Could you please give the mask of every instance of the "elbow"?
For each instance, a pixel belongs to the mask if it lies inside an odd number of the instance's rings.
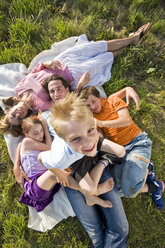
[[[51,150],[51,145],[49,145],[47,150]]]
[[[126,151],[125,147],[122,147],[119,155],[117,156],[120,158],[124,157],[126,153]]]
[[[131,125],[131,119],[129,117],[126,121],[126,125],[129,126]]]
[[[42,152],[40,152],[38,156],[38,160],[41,164],[42,162]]]

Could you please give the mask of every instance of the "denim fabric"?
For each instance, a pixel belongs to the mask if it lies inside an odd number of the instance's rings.
[[[103,213],[106,221],[106,227],[104,230],[103,219],[98,210],[98,206],[95,205],[90,207],[86,205],[84,196],[80,192],[66,187],[65,189],[69,200],[76,215],[79,220],[90,237],[92,241],[94,248],[127,248],[128,228],[128,224],[126,216],[123,207],[121,199],[117,190],[115,187],[110,191],[98,197],[108,200],[112,202],[113,206],[112,208],[107,208],[99,207]],[[100,183],[111,177],[109,172],[106,167],[101,178]]]
[[[123,163],[119,165],[115,165],[113,169],[113,173],[115,181],[117,185],[119,192],[124,195],[124,197],[128,198],[132,198],[136,196],[141,190],[143,187],[145,183],[145,178],[147,171],[147,170],[151,155],[151,149],[152,143],[145,132],[143,134],[139,136],[134,138],[129,144],[125,145],[126,150],[126,154],[124,158],[123,159]]]

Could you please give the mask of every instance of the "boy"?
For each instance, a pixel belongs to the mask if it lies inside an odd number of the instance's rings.
[[[141,130],[133,121],[130,115],[129,116],[128,105],[124,101],[119,98],[115,96],[111,96],[107,99],[101,97],[99,93],[95,87],[86,87],[81,93],[81,98],[86,99],[86,103],[87,105],[93,113],[95,118],[97,126],[100,127],[107,137],[111,140],[119,144],[124,146],[126,149],[126,155],[122,164],[122,165],[114,167],[115,178],[117,182],[119,190],[120,188],[125,197],[130,198],[135,197],[138,193],[143,192],[149,192],[155,203],[158,210],[162,210],[164,206],[163,196],[164,184],[162,181],[156,181],[154,170],[154,165],[150,163],[150,167],[149,164],[151,153],[151,140],[148,138],[146,133],[141,131]]]
[[[66,96],[66,100],[62,100],[53,105],[51,109],[52,126],[56,132],[56,134],[63,138],[66,142],[75,152],[86,155],[86,156],[72,164],[70,167],[74,176],[79,184],[81,190],[87,199],[87,204],[90,205],[96,204],[100,205],[104,207],[113,207],[110,203],[106,201],[100,200],[95,196],[103,194],[112,189],[113,185],[112,180],[108,180],[100,185],[98,185],[100,178],[105,167],[111,162],[113,158],[108,155],[102,155],[96,156],[98,149],[99,151],[101,146],[105,151],[115,155],[119,157],[123,157],[125,153],[125,149],[121,146],[115,143],[108,140],[100,140],[99,135],[97,131],[93,116],[90,110],[86,106],[85,101],[78,99],[76,94],[72,93],[70,95]],[[73,117],[73,120],[77,120],[79,124],[73,122],[73,126],[75,123],[74,132],[77,128],[77,133],[81,132],[85,126],[87,121],[87,126],[90,125],[89,135],[91,137],[81,151],[80,144],[75,137],[73,142],[68,142],[67,137],[67,131],[65,136],[65,128],[61,125],[60,118],[63,122],[66,117],[67,112],[67,120],[69,117],[69,124],[66,120],[67,126],[68,128],[70,126],[70,122]],[[54,166],[56,169],[53,170],[57,176],[61,179],[62,183],[66,186],[68,181],[62,173],[62,171],[59,171],[55,164]],[[93,163],[97,164],[92,170],[92,166]],[[75,188],[73,184],[73,180],[72,179],[71,187]],[[79,122],[79,121],[83,121],[83,127]],[[49,169],[46,163],[43,164]],[[59,106],[61,106],[61,110],[58,110]],[[56,122],[57,127],[53,126]],[[75,189],[79,189],[77,185]],[[96,197],[94,198],[93,196],[91,200],[91,195]],[[68,160],[68,164],[67,169],[69,165],[69,161]],[[60,103],[64,102],[68,104]],[[65,169],[62,166],[61,169]],[[56,112],[56,108],[58,109]],[[60,132],[57,130],[61,130]],[[40,158],[42,157],[40,154]]]
[[[98,210],[95,205],[90,207],[85,204],[84,198],[80,192],[76,190],[73,190],[67,187],[65,188],[67,195],[76,214],[76,215],[86,231],[87,231],[92,240],[94,247],[120,247],[127,248],[128,228],[128,224],[119,194],[114,185],[112,190],[104,194],[100,195],[100,198],[112,202],[113,208],[101,208],[103,214],[105,218],[104,221]],[[98,138],[95,125],[92,114],[89,111],[84,100],[82,100],[73,95],[73,94],[66,96],[66,98],[53,105],[51,109],[51,123],[57,134],[66,141],[69,146],[76,152],[84,154],[88,156],[96,156],[97,147],[97,142]],[[106,166],[101,176],[101,179],[99,183],[105,182],[110,177],[109,171]],[[104,226],[106,227],[104,231]]]

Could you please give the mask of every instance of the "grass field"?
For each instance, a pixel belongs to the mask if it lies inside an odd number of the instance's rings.
[[[86,32],[89,40],[115,39],[114,38],[124,37],[144,24],[149,21],[153,23],[149,33],[145,36],[140,46],[126,48],[117,58],[114,63],[112,70],[112,76],[110,81],[104,84],[104,89],[108,95],[126,86],[131,86],[135,88],[139,95],[141,100],[140,110],[136,110],[135,106],[132,102],[130,110],[134,120],[142,129],[146,131],[153,142],[152,153],[152,159],[156,166],[156,176],[162,180],[165,179],[165,74],[165,4],[164,0],[109,0],[105,1],[101,0],[76,0],[72,1],[56,0],[0,0],[0,64],[19,62],[23,63],[28,67],[32,59],[40,52],[51,47],[53,43],[67,38],[71,36],[76,36]],[[84,248],[91,247],[90,240],[79,223],[76,217],[63,221],[50,231],[43,233],[36,232],[27,228],[28,212],[27,207],[18,203],[18,200],[21,194],[21,190],[15,180],[12,171],[12,164],[9,158],[5,142],[0,135],[0,247],[5,248]],[[160,212],[155,208],[151,199],[146,194],[142,194],[133,199],[122,199],[130,226],[130,233],[128,243],[131,248],[165,248],[165,210]]]

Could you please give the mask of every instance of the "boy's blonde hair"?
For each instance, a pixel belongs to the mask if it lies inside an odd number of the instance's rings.
[[[73,93],[68,94],[65,98],[52,105],[50,109],[51,113],[51,123],[53,128],[59,137],[66,139],[65,134],[65,129],[67,125],[68,122],[75,121],[83,121],[90,120],[94,121],[93,115],[89,108],[87,107],[86,102],[85,100],[80,98],[75,92],[71,92]]]

